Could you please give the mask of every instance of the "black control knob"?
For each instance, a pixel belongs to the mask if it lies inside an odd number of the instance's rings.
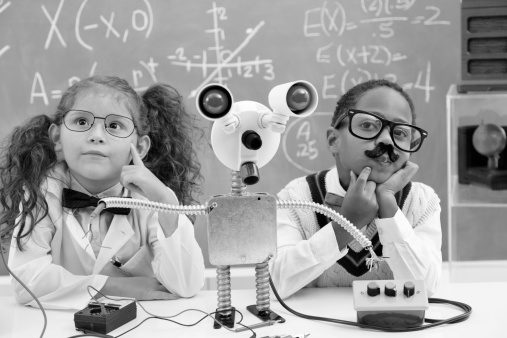
[[[410,297],[414,295],[415,293],[415,284],[412,282],[409,281],[404,284],[404,288],[403,293],[406,297]]]
[[[367,294],[372,297],[376,296],[380,294],[380,288],[376,282],[369,282],[367,286]]]
[[[384,292],[386,296],[391,297],[396,297],[397,290],[396,289],[396,285],[392,282],[387,282],[385,285],[385,290]]]

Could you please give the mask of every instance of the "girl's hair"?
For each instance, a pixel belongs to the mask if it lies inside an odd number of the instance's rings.
[[[202,192],[200,185],[202,178],[200,171],[201,168],[193,142],[202,140],[204,136],[204,131],[197,127],[196,119],[186,111],[183,98],[174,87],[166,84],[160,84],[149,87],[142,95],[143,102],[148,111],[148,121],[150,128],[149,136],[151,141],[151,146],[147,155],[144,159],[145,164],[162,182],[173,190],[182,204],[187,205],[197,203],[196,197]],[[195,216],[190,219],[195,220]]]
[[[388,87],[398,92],[405,98],[409,105],[412,115],[412,124],[415,125],[416,116],[413,102],[409,95],[396,83],[383,79],[374,79],[358,84],[346,92],[337,103],[330,126],[334,126],[338,118],[342,115],[348,113],[349,109],[354,108],[363,95],[370,90],[381,87]]]
[[[111,94],[114,100],[125,107],[132,114],[139,135],[148,135],[151,140],[151,146],[145,164],[163,183],[171,188],[182,203],[189,204],[195,202],[194,195],[200,193],[199,183],[203,180],[192,139],[197,136],[198,141],[205,133],[198,128],[193,119],[184,108],[181,97],[173,87],[163,84],[154,84],[140,97],[124,79],[112,76],[94,76],[75,83],[63,95],[53,116],[41,115],[33,117],[14,129],[8,138],[0,159],[0,202],[3,210],[0,220],[0,240],[8,240],[16,226],[20,227],[16,240],[18,248],[22,250],[22,239],[30,235],[34,228],[48,213],[48,206],[41,186],[51,170],[59,160],[49,135],[49,128],[52,124],[61,125],[64,114],[72,108],[81,95],[93,92]],[[25,229],[27,218],[31,219],[30,228]]]

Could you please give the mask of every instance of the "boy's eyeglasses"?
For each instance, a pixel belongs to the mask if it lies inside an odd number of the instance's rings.
[[[92,128],[95,122],[95,119],[103,119],[106,132],[114,137],[125,138],[129,137],[133,132],[136,127],[132,119],[124,116],[112,114],[108,115],[104,118],[100,117],[95,117],[92,112],[81,110],[68,110],[63,116],[63,122],[67,129],[77,132],[84,132]]]
[[[426,131],[419,127],[404,123],[393,122],[369,112],[355,109],[349,109],[348,113],[341,116],[335,123],[334,128],[338,127],[340,123],[345,117],[349,117],[349,130],[351,134],[360,139],[369,140],[376,138],[382,131],[384,127],[389,126],[391,139],[397,148],[405,152],[415,152],[419,150],[424,140],[428,135]]]

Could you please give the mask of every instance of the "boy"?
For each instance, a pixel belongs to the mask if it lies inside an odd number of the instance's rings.
[[[440,282],[442,265],[441,250],[440,201],[433,189],[424,184],[410,181],[418,169],[417,165],[409,161],[410,154],[419,150],[427,133],[415,125],[415,114],[412,100],[397,84],[384,80],[371,80],[351,88],[338,102],[333,117],[331,126],[327,131],[328,148],[335,159],[336,167],[294,180],[278,193],[278,198],[284,200],[305,200],[325,204],[345,217],[369,238],[377,255],[386,258],[377,269],[368,269],[365,263],[370,254],[341,226],[322,215],[303,209],[280,210],[278,214],[278,251],[275,259],[270,261],[270,270],[273,281],[281,297],[285,298],[304,287],[350,286],[353,280],[396,279],[424,279],[429,296],[436,291]]]

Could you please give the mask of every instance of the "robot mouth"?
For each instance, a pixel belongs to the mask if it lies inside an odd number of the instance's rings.
[[[259,173],[257,165],[253,162],[246,162],[242,164],[240,169],[240,173],[242,180],[245,185],[252,185],[256,184],[259,180]]]

